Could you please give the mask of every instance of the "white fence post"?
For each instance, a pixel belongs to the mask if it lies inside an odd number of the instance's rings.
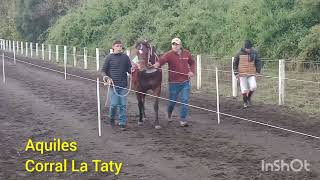
[[[130,50],[126,50],[127,57],[128,56],[130,56]]]
[[[216,66],[216,87],[217,101],[217,112],[218,124],[220,124],[220,109],[219,94],[219,86],[218,73],[218,69]]]
[[[98,135],[101,136],[101,111],[100,107],[101,109],[100,102],[100,86],[99,75],[97,78],[97,100],[98,116]],[[97,72],[98,72],[100,67],[99,66],[99,50],[100,49],[96,48],[96,64]]]
[[[201,75],[202,77],[201,72],[201,68],[202,70],[201,63],[201,55],[197,55],[197,89],[200,89],[202,84],[201,81]]]
[[[87,69],[87,49],[88,48],[84,47],[84,69]]]
[[[13,42],[13,54],[14,64],[16,64],[16,57],[15,56],[16,52],[15,45],[16,44],[14,40]]]
[[[8,48],[10,52],[11,50],[11,40],[9,40],[9,48]]]
[[[3,66],[2,64],[3,78],[3,83],[5,83],[5,73],[4,60],[4,51],[2,54],[2,62]]]
[[[67,69],[67,46],[64,46],[64,71],[65,81],[67,78],[67,73],[66,75]]]
[[[235,75],[234,74],[234,70],[233,66],[234,62],[234,57],[232,57],[232,65],[231,63],[232,71],[232,95],[233,97],[237,97],[237,79]]]
[[[17,51],[16,52],[18,55],[19,51],[19,41],[17,41],[16,46]]]
[[[43,43],[41,48],[42,54],[42,58],[44,61],[45,57],[45,50],[44,45]]]
[[[12,51],[15,52],[15,41],[12,41]]]
[[[52,50],[51,46],[52,47],[50,43],[48,46],[48,52],[49,50],[48,55],[48,60],[51,61],[52,57],[51,59],[52,53],[51,55]]]
[[[39,55],[39,48],[38,43],[35,43],[36,47],[35,48],[35,57],[38,57]]]
[[[26,42],[25,45],[25,53],[27,57],[28,55],[28,42]]]
[[[56,61],[58,64],[59,60],[59,45],[56,45]]]
[[[30,42],[30,57],[34,56],[33,55],[33,44],[34,43]]]
[[[77,66],[77,62],[76,51],[76,47],[73,47],[73,64],[75,68]]]
[[[21,42],[20,47],[21,45],[21,55],[25,54],[24,53],[24,51],[23,44],[25,43]]]
[[[110,52],[111,55],[113,53],[113,49],[110,49],[109,53]]]
[[[285,101],[285,60],[279,60],[279,105],[284,105]]]
[[[96,66],[98,72],[100,67],[99,56],[99,48],[96,48]]]

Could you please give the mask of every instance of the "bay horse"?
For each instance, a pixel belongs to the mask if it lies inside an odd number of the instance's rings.
[[[138,101],[139,113],[139,119],[138,124],[141,126],[146,117],[145,112],[145,97],[148,90],[152,90],[153,94],[155,97],[154,107],[155,115],[155,128],[160,129],[161,127],[159,123],[158,113],[159,107],[159,97],[161,93],[162,73],[161,69],[156,69],[151,66],[159,59],[156,53],[155,47],[151,45],[148,41],[144,40],[145,41],[140,41],[135,44],[136,54],[136,59],[135,63],[138,68],[132,74],[132,89],[136,91],[136,96]]]

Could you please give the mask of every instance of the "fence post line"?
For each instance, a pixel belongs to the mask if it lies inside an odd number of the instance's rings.
[[[76,51],[76,47],[73,47],[73,66],[76,67],[77,65],[77,60]]]
[[[9,40],[9,51],[12,51],[11,46],[11,40]]]
[[[219,86],[218,73],[218,69],[216,66],[216,87],[217,101],[217,112],[218,124],[220,124],[220,109],[219,94]]]
[[[234,66],[233,68],[234,61],[234,57],[232,57],[232,65],[231,63],[232,71],[232,95],[233,97],[237,97],[237,79],[235,75],[234,74]]]
[[[34,43],[30,42],[30,57],[34,56],[33,55],[33,44]]]
[[[51,61],[51,53],[52,47],[51,49],[51,44],[49,44],[48,47],[48,52],[49,50],[48,55],[48,60]]]
[[[97,72],[98,72],[100,67],[99,56],[99,48],[96,48],[96,64]]]
[[[3,78],[3,83],[5,83],[5,74],[4,61],[4,51],[2,54],[2,62],[3,66],[2,64]]]
[[[30,42],[30,57],[33,57],[33,44],[34,43]]]
[[[38,51],[39,49],[38,50],[39,47],[37,42],[36,45],[36,57],[40,56],[39,55]]]
[[[284,105],[285,101],[285,60],[281,59],[280,61],[279,59],[279,105]]]
[[[201,81],[201,75],[202,77],[201,72],[201,68],[202,70],[201,63],[201,55],[197,55],[197,89],[199,90],[200,89],[202,84]]]
[[[13,41],[13,54],[14,64],[16,64],[16,60],[15,53],[16,55],[15,45],[15,41]]]
[[[100,107],[100,92],[99,88],[100,86],[99,77],[97,77],[97,82],[96,87],[97,85],[96,89],[97,87],[97,99],[98,115],[98,136],[101,136],[101,117],[100,113],[101,115],[100,110],[101,112]]]
[[[27,57],[28,55],[28,42],[26,42],[25,45],[25,50],[26,52],[25,53]]]
[[[87,49],[88,48],[84,47],[84,69],[87,69]]]
[[[56,45],[56,61],[58,64],[59,60],[59,45]]]
[[[66,81],[67,78],[67,46],[64,46],[64,77]]]
[[[46,59],[45,58],[45,50],[44,45],[43,43],[41,48],[42,52],[42,60]]]
[[[97,76],[97,107],[98,113],[97,111],[98,115],[98,135],[101,136],[101,112],[100,97],[100,83],[99,76]],[[99,48],[96,48],[96,59],[97,71],[98,73],[100,68],[99,65],[100,65],[99,62]]]
[[[16,46],[17,51],[16,52],[18,55],[19,51],[19,41],[17,41]]]
[[[12,41],[12,51],[15,52],[15,41]]]
[[[21,55],[25,54],[24,53],[24,51],[23,48],[24,50],[23,45],[24,43],[22,41],[20,45],[21,47]]]

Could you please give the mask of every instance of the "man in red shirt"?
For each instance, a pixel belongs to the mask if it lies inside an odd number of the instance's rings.
[[[172,50],[168,51],[161,57],[159,61],[154,64],[154,68],[159,68],[168,62],[169,72],[169,97],[170,101],[169,101],[167,110],[168,114],[168,120],[170,123],[172,113],[178,97],[180,95],[181,108],[180,115],[180,124],[183,128],[188,126],[187,122],[188,110],[189,96],[191,87],[190,84],[190,78],[194,77],[195,67],[195,62],[190,52],[182,47],[181,39],[175,38],[171,40]]]

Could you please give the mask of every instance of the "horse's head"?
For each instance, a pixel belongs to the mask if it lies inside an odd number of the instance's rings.
[[[146,64],[150,64],[148,63],[154,64],[156,62],[156,58],[157,58],[155,53],[155,49],[148,41],[144,40],[145,41],[140,41],[136,43],[135,47],[137,50],[137,55],[140,62],[143,61],[145,65]]]

